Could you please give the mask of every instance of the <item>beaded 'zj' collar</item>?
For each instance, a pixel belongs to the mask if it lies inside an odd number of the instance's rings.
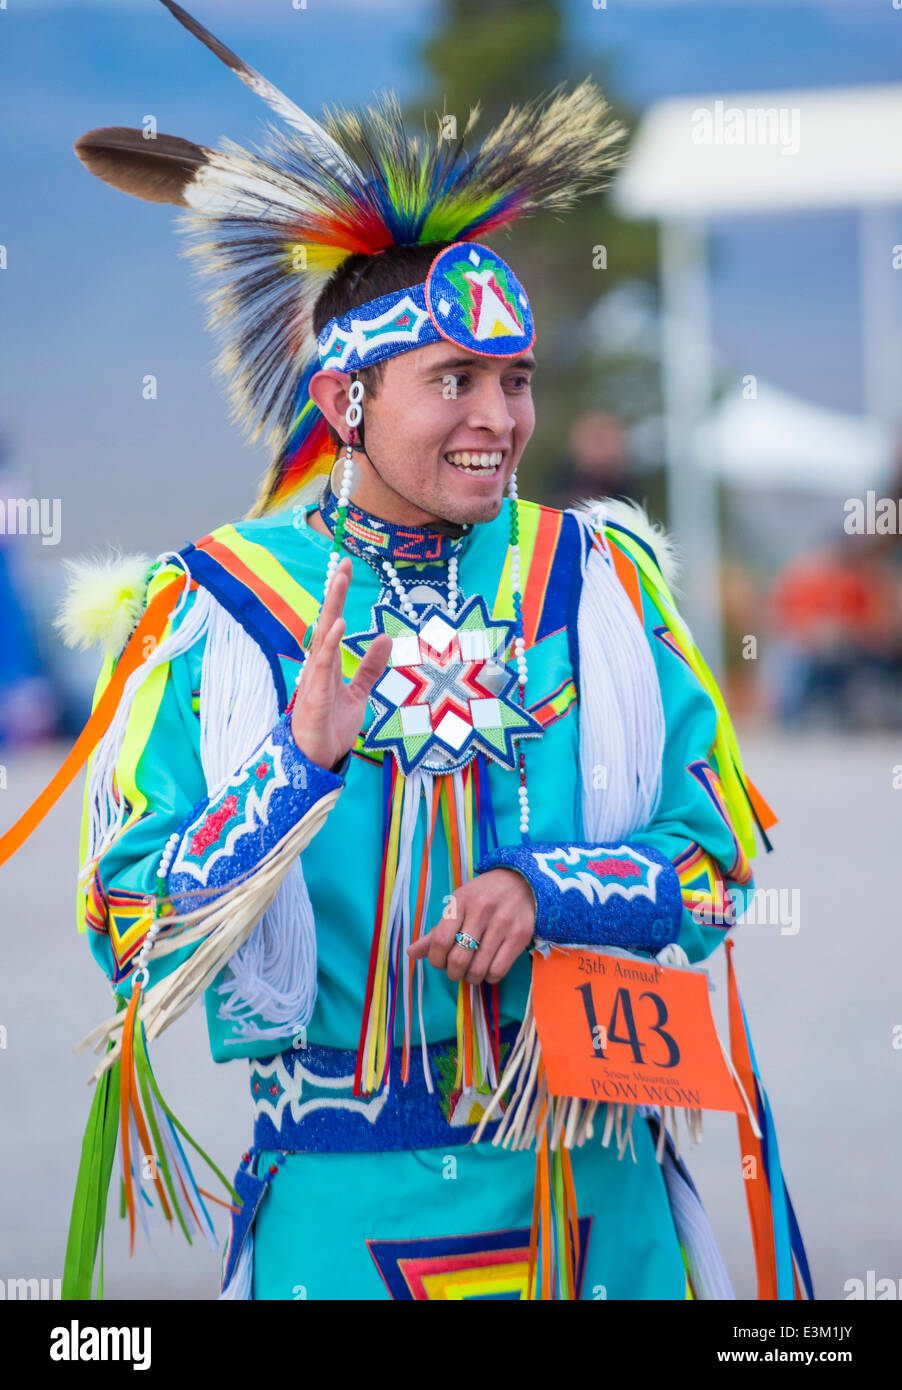
[[[344,550],[371,561],[375,558],[394,561],[429,562],[445,562],[456,552],[472,529],[472,524],[437,522],[426,528],[392,523],[376,517],[349,501],[347,517],[341,538]],[[320,497],[319,508],[322,517],[331,534],[335,535],[339,519],[338,499],[327,480]]]

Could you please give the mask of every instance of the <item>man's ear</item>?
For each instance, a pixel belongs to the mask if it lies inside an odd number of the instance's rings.
[[[345,443],[348,430],[345,418],[349,403],[348,395],[351,379],[349,374],[332,369],[324,369],[315,373],[310,381],[308,389],[309,395],[318,407],[329,424]]]

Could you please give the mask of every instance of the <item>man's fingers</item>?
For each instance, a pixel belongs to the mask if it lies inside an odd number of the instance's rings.
[[[474,880],[470,880],[465,882],[456,889],[443,913],[442,919],[430,930],[409,947],[407,953],[412,960],[418,960],[428,955],[429,962],[435,969],[445,969],[452,949],[459,951],[455,941],[456,933],[467,929],[462,926],[468,895]]]
[[[383,671],[390,655],[393,643],[390,634],[380,634],[374,641],[361,661],[349,684],[351,688],[362,695],[368,696],[373,683]]]
[[[529,948],[532,940],[532,931],[495,922],[488,925],[476,925],[471,914],[470,926],[463,926],[457,921],[447,924],[445,920],[409,947],[406,954],[414,961],[427,957],[433,968],[445,970],[451,981],[464,981],[471,984],[497,983],[505,976],[522,953]],[[460,930],[480,943],[476,951],[458,944],[455,938]]]
[[[342,614],[344,600],[351,582],[351,562],[349,557],[343,557],[336,569],[317,617],[314,638],[307,656],[312,654],[315,648],[319,650],[318,644],[322,638],[323,634],[329,631],[336,618]]]
[[[501,941],[500,928],[489,926],[479,938],[479,949],[475,952],[467,950],[463,977],[466,982],[472,984],[481,984],[486,978]],[[455,946],[455,954],[463,948]]]
[[[338,650],[346,628],[346,619],[342,616],[338,616],[335,620],[328,632],[322,650],[322,667],[328,679],[334,677],[334,666],[336,659],[340,661]]]
[[[331,689],[334,681],[334,664],[338,648],[345,630],[345,618],[337,617],[329,629],[319,636],[319,643],[316,660],[312,662],[310,652],[306,659],[302,685],[304,694],[320,694]]]
[[[461,981],[474,964],[480,953],[479,947],[475,950],[457,943],[456,938],[457,934],[462,934],[480,943],[488,930],[485,920],[478,917],[472,910],[466,922],[459,920],[453,924],[453,932],[444,967],[449,978],[454,981]]]
[[[449,952],[454,943],[454,935],[457,930],[456,925],[443,920],[407,948],[408,957],[414,961],[428,956],[429,962],[435,969],[443,969]]]
[[[525,946],[522,940],[517,935],[506,937],[499,946],[485,973],[484,979],[491,984],[498,983],[508,972],[519,957],[528,947],[528,942]]]
[[[444,969],[449,953],[455,944],[454,938],[458,930],[457,923],[444,920],[425,933],[406,950],[410,959],[417,960],[427,956],[431,965],[438,969]]]
[[[453,945],[454,930],[449,930],[443,922],[429,933],[429,941],[428,960],[433,967],[440,970],[445,969],[450,951]]]
[[[499,927],[483,926],[476,928],[472,927],[462,929],[480,943],[475,951],[455,943],[449,955],[446,970],[449,978],[456,981],[462,980],[471,984],[481,984],[494,957],[499,941]]]

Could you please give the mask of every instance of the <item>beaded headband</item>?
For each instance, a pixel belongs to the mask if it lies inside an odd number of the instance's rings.
[[[320,367],[350,372],[432,342],[446,341],[483,356],[511,357],[530,349],[535,339],[534,319],[526,291],[508,264],[491,249],[479,243],[459,242],[440,252],[433,260],[424,283],[382,295],[330,320],[319,333],[317,341]]]

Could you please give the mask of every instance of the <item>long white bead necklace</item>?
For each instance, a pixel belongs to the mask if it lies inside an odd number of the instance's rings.
[[[388,560],[382,560],[382,568],[399,601],[402,612],[412,621],[416,621],[416,612],[407,595],[395,568]],[[445,604],[445,609],[449,616],[455,616],[459,594],[457,577],[458,560],[456,555],[450,555],[448,562],[448,578],[449,592]]]

